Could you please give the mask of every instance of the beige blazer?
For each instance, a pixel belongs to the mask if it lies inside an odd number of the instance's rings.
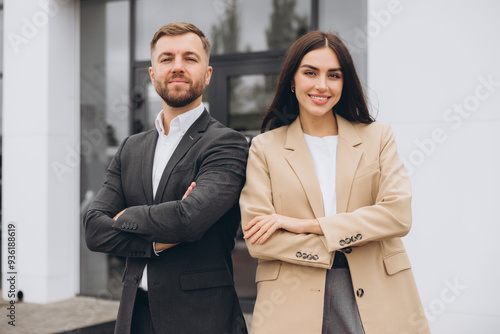
[[[321,333],[322,325],[326,270],[331,268],[335,251],[341,249],[346,255],[350,269],[355,297],[364,329],[366,334],[411,333],[430,333],[405,248],[400,238],[409,232],[411,225],[411,188],[402,160],[398,155],[393,133],[387,124],[376,122],[369,125],[352,123],[337,115],[339,133],[336,178],[337,215],[325,217],[321,191],[307,144],[304,138],[299,118],[291,124],[260,135],[253,139],[248,160],[246,183],[241,193],[240,202],[243,226],[256,216],[275,213],[298,218],[318,218],[324,235],[296,234],[280,229],[264,245],[247,243],[250,254],[259,260],[256,276],[257,298],[251,325],[251,333]]]

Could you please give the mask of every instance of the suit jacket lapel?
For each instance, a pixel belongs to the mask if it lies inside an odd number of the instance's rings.
[[[154,155],[158,138],[158,133],[155,129],[150,131],[147,135],[143,145],[142,152],[142,180],[143,188],[148,205],[152,205],[153,203],[152,173],[154,160]]]
[[[163,172],[154,200],[155,204],[161,203],[163,199],[163,195],[170,176],[173,169],[195,143],[201,138],[202,134],[208,127],[211,117],[205,109],[198,119],[193,123],[183,136],[180,142],[168,162]]]
[[[346,212],[350,196],[353,181],[355,173],[358,167],[359,162],[362,155],[362,151],[356,148],[362,141],[351,123],[345,119],[338,115],[336,117],[338,126],[339,136],[337,155],[336,182],[337,208],[337,213]]]
[[[303,187],[313,211],[316,217],[324,217],[324,208],[321,190],[309,149],[303,135],[299,117],[288,127],[285,149],[289,150],[289,152],[285,157],[285,158],[299,179]]]

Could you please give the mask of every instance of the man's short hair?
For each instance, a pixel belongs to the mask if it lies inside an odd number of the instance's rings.
[[[200,37],[204,49],[208,58],[210,55],[210,43],[201,30],[194,25],[189,23],[181,22],[176,23],[171,23],[163,26],[154,34],[153,38],[150,43],[151,51],[152,52],[156,45],[159,39],[164,36],[175,36],[184,34],[189,33],[194,33]]]

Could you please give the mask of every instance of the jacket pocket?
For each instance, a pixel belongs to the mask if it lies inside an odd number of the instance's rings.
[[[222,268],[220,269],[216,269],[197,272],[185,273],[180,275],[180,286],[181,290],[194,290],[203,289],[233,285],[233,281],[231,276],[227,269]]]
[[[255,279],[256,283],[263,281],[267,281],[276,280],[278,277],[282,262],[280,261],[260,261],[257,268],[256,273],[256,277]]]
[[[394,254],[390,255],[383,260],[384,262],[385,268],[388,275],[393,275],[403,270],[410,269],[411,269],[411,264],[408,257],[406,252],[401,252]]]

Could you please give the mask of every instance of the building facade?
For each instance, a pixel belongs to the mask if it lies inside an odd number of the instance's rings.
[[[487,289],[500,279],[500,270],[490,268],[487,258],[500,255],[493,236],[500,229],[495,209],[498,199],[500,156],[495,143],[499,143],[500,68],[500,47],[496,41],[500,4],[485,1],[334,0],[109,0],[2,0],[0,4],[2,51],[0,61],[1,141],[2,297],[8,300],[12,280],[16,294],[22,291],[25,302],[48,303],[81,295],[115,299],[120,295],[124,258],[89,252],[83,239],[81,218],[102,183],[106,169],[119,144],[129,135],[151,128],[162,105],[149,79],[147,69],[150,63],[149,43],[155,31],[163,24],[182,21],[193,23],[203,30],[212,44],[211,64],[215,72],[202,100],[210,113],[223,123],[251,137],[258,133],[260,119],[273,94],[276,77],[287,49],[296,38],[306,32],[317,29],[338,33],[348,44],[377,120],[391,122],[414,188],[414,228],[405,240],[432,331],[446,333],[452,323],[455,333],[466,333],[469,328],[497,328],[500,324],[500,292]],[[254,278],[256,263],[249,255],[240,237],[233,254],[236,287],[243,305],[251,309],[256,292]],[[470,250],[482,238],[481,248],[489,257],[474,256]],[[472,180],[464,175],[477,168]],[[442,252],[433,248],[444,243]]]

